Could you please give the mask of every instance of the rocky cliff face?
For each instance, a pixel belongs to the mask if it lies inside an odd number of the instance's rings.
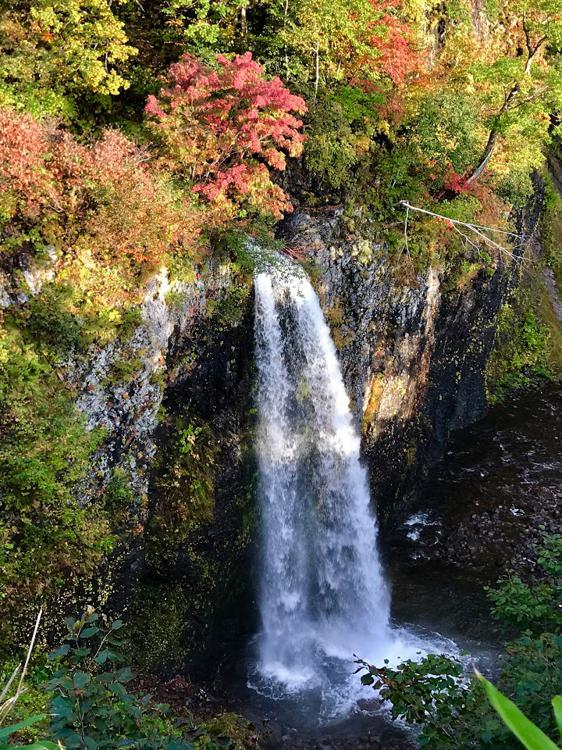
[[[396,262],[392,262],[385,250],[367,237],[350,236],[338,211],[327,215],[294,214],[285,228],[287,239],[292,247],[314,258],[319,267],[317,287],[340,354],[346,382],[354,410],[363,435],[363,449],[383,519],[398,514],[427,468],[441,457],[450,433],[479,419],[486,411],[485,366],[493,343],[496,313],[501,305],[511,279],[511,270],[500,260],[490,269],[475,272],[451,284],[440,269],[432,268],[405,279]]]
[[[78,610],[87,603],[127,613],[139,660],[148,668],[178,670],[186,661],[191,667],[205,659],[206,650],[217,642],[213,629],[220,622],[221,639],[227,635],[230,622],[236,631],[249,578],[247,570],[241,571],[253,540],[253,476],[251,428],[253,416],[251,393],[253,359],[252,278],[233,263],[210,260],[197,272],[178,280],[165,267],[142,284],[139,307],[129,312],[131,324],[104,344],[97,341],[86,349],[73,347],[56,361],[56,382],[85,417],[85,430],[96,432],[100,439],[95,453],[89,457],[89,469],[71,489],[80,507],[107,512],[112,540],[110,550],[88,581],[73,585],[53,602],[53,623]],[[56,256],[38,263],[25,256],[17,257],[17,267],[0,277],[0,307],[25,322],[26,308],[50,285],[57,284]],[[56,339],[61,332],[54,326],[52,335]]]
[[[85,502],[95,501],[95,496],[117,476],[127,483],[131,498],[125,535],[112,563],[113,588],[110,598],[117,607],[127,607],[137,658],[148,669],[173,673],[187,664],[191,672],[207,663],[209,648],[219,648],[230,633],[239,631],[249,584],[247,561],[253,540],[252,386],[253,313],[251,278],[228,264],[210,263],[192,283],[171,282],[165,268],[148,282],[141,310],[141,322],[127,342],[114,342],[76,364],[69,363],[68,376],[78,391],[77,407],[87,416],[89,428],[103,427],[107,436],[94,458],[93,472],[81,489]],[[116,382],[109,376],[119,363],[135,362]]]
[[[103,596],[128,609],[137,655],[148,669],[170,671],[208,665],[210,652],[219,656],[225,640],[239,632],[251,610],[252,547],[256,539],[253,443],[253,301],[251,277],[232,264],[209,263],[191,282],[172,280],[165,269],[148,281],[133,333],[66,362],[64,372],[91,429],[102,426],[106,435],[93,460],[91,473],[78,489],[83,503],[92,503],[118,479],[127,490],[128,516],[120,521],[121,544],[110,564],[113,590]],[[495,317],[510,283],[511,270],[501,262],[452,282],[436,267],[414,275],[365,234],[349,234],[340,211],[316,213],[297,212],[283,228],[288,244],[314,262],[312,273],[341,358],[345,380],[363,440],[363,447],[383,524],[399,517],[427,468],[441,457],[451,431],[476,421],[486,410],[484,371],[494,336]],[[36,272],[26,269],[30,295],[53,278],[48,267]],[[2,298],[7,306],[26,303],[6,287]]]
[[[172,673],[187,665],[191,674],[208,669],[210,664],[222,658],[224,644],[239,633],[250,611],[252,549],[255,539],[253,435],[253,310],[251,277],[235,277],[206,305],[206,314],[184,329],[178,328],[169,345],[166,362],[168,377],[162,404],[164,414],[155,434],[156,456],[152,466],[149,489],[149,514],[144,526],[142,550],[138,560],[137,581],[131,607],[139,659],[149,668]]]

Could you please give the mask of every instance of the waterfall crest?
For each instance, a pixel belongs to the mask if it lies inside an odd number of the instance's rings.
[[[347,675],[353,665],[353,654],[373,654],[373,648],[387,642],[389,627],[389,593],[383,577],[376,546],[376,522],[371,510],[366,472],[360,461],[360,440],[352,418],[336,351],[314,290],[301,269],[278,269],[258,274],[255,280],[256,308],[256,358],[259,377],[258,388],[259,433],[257,442],[262,522],[260,605],[262,632],[259,642],[258,669],[263,679],[291,693],[325,682],[327,665],[334,661],[345,662]]]

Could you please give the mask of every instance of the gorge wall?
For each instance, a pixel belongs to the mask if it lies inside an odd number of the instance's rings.
[[[375,496],[384,519],[399,515],[416,483],[441,456],[450,433],[479,419],[487,409],[485,369],[494,341],[496,317],[517,269],[498,257],[490,267],[472,268],[460,276],[434,266],[418,273],[403,272],[408,260],[390,259],[385,249],[368,237],[350,233],[338,211],[328,215],[296,214],[286,225],[287,240],[292,247],[311,255],[318,265],[317,287],[341,357],[348,391],[357,420],[361,427],[364,457],[368,464]]]
[[[137,324],[126,338],[118,338],[79,357],[69,356],[60,370],[90,428],[103,428],[104,437],[92,459],[91,470],[77,487],[83,505],[95,504],[109,491],[117,543],[98,576],[103,585],[90,587],[80,595],[128,612],[136,655],[145,668],[171,674],[186,667],[195,674],[221,655],[226,642],[253,626],[253,558],[256,541],[254,426],[253,298],[251,273],[236,263],[208,261],[191,281],[177,280],[165,269],[147,282]],[[363,436],[363,449],[383,529],[400,518],[425,471],[442,456],[450,432],[478,420],[486,411],[485,368],[493,344],[496,317],[514,277],[514,268],[498,258],[490,268],[472,268],[461,276],[434,266],[414,274],[403,260],[393,258],[364,231],[350,231],[340,210],[316,213],[296,212],[282,228],[286,244],[306,259],[339,352],[352,409]],[[1,298],[5,309],[26,305],[52,277],[48,266],[35,270],[26,266],[27,296],[21,296],[5,281]]]
[[[215,301],[186,326],[177,324],[168,341],[163,402],[165,414],[155,432],[156,456],[151,472],[148,512],[135,566],[138,575],[132,612],[138,611],[140,649],[148,667],[172,672],[188,664],[191,672],[224,654],[225,643],[255,624],[253,565],[257,531],[254,501],[255,473],[253,450],[254,405],[253,298],[250,279],[233,275],[221,289],[206,291]],[[367,463],[383,529],[404,516],[410,498],[429,467],[441,458],[450,432],[476,421],[487,411],[485,369],[493,345],[496,317],[513,279],[513,268],[499,259],[492,269],[482,269],[454,283],[438,267],[404,277],[395,263],[366,236],[350,238],[337,211],[331,215],[296,213],[284,228],[286,243],[305,253],[341,358],[355,417],[362,430],[364,459]]]

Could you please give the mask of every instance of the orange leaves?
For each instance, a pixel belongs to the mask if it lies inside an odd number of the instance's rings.
[[[47,130],[28,115],[19,115],[8,109],[0,109],[0,184],[3,193],[10,193],[18,208],[31,216],[35,215],[43,205],[56,198],[57,187],[47,168],[46,157],[49,146],[49,135]]]
[[[166,153],[193,184],[196,192],[212,204],[220,204],[233,215],[247,208],[279,218],[291,208],[287,195],[271,181],[269,168],[283,170],[286,165],[285,154],[296,157],[302,153],[304,137],[300,131],[303,122],[295,115],[306,112],[304,100],[290,93],[279,78],[267,79],[262,68],[248,52],[231,59],[218,55],[216,69],[205,66],[191,55],[186,55],[170,67],[167,87],[163,89],[158,100],[152,96],[148,98],[144,113],[154,122],[154,128],[165,147]]]
[[[410,75],[420,71],[422,62],[420,57],[414,47],[412,39],[412,32],[409,25],[392,12],[400,8],[400,0],[371,0],[372,7],[381,15],[377,21],[372,24],[370,44],[378,54],[376,61],[378,67],[387,74],[395,85],[402,85]]]
[[[9,109],[0,109],[0,191],[3,198],[10,198],[13,213],[5,218],[10,221],[10,233],[25,232],[27,227],[43,227],[47,223],[58,226],[56,234],[65,251],[85,249],[99,260],[111,262],[130,262],[154,265],[176,244],[194,250],[201,228],[201,217],[193,204],[175,189],[167,174],[158,163],[149,160],[147,152],[115,130],[108,130],[90,146],[81,145],[68,133],[45,125]]]

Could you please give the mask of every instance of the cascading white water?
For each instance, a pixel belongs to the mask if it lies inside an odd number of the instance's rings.
[[[259,641],[258,670],[263,684],[269,685],[269,694],[300,691],[333,682],[334,663],[345,664],[345,675],[349,675],[354,653],[385,658],[391,638],[389,628],[389,593],[383,577],[376,546],[376,521],[371,511],[366,472],[360,461],[360,440],[352,418],[336,351],[314,290],[301,269],[283,268],[260,273],[255,280],[256,308],[256,357],[259,376],[258,398],[259,428],[257,451],[259,464],[262,523],[261,577],[259,599],[263,630]]]

